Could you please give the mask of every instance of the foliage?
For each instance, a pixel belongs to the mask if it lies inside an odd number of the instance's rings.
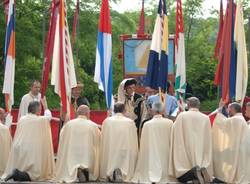
[[[218,29],[218,11],[213,10],[211,18],[203,18],[201,3],[202,5],[203,0],[186,0],[183,5],[185,27],[187,74],[187,78],[193,89],[195,95],[199,97],[203,102],[205,110],[208,110],[215,105],[208,103],[212,100],[217,98],[217,91],[213,84],[214,71],[217,64],[212,57]],[[41,76],[43,57],[43,44],[48,29],[49,17],[49,6],[51,1],[47,0],[24,0],[16,2],[16,65],[15,92],[15,107],[19,106],[20,100],[23,95],[28,92],[30,80],[35,79],[41,80]],[[98,89],[97,84],[93,82],[98,21],[99,17],[99,9],[101,0],[85,0],[80,2],[79,30],[76,42],[73,49],[77,76],[77,80],[84,83],[84,95],[89,99],[92,109],[105,109],[105,103],[104,94]],[[117,58],[122,49],[119,35],[136,33],[140,12],[129,12],[119,13],[111,9],[113,49],[113,93],[115,94],[119,84],[123,77],[122,68],[122,62]],[[147,6],[145,11],[146,23],[146,32],[152,35],[157,9],[158,0],[153,0],[151,6]],[[169,22],[169,32],[174,35],[175,29],[175,0],[170,0],[168,8]],[[58,96],[54,94],[53,86],[49,86],[46,94],[49,107],[54,108],[59,108],[59,100]],[[0,50],[3,51],[5,32],[5,23],[4,8],[0,4]],[[71,0],[67,0],[68,8],[68,21],[71,33],[75,6],[75,1]],[[248,0],[244,0],[245,18],[250,14],[250,7]],[[0,70],[0,83],[3,84],[3,65]],[[249,31],[246,24],[247,38],[249,41]],[[3,97],[1,94],[0,105],[3,106]],[[43,27],[45,24],[45,34],[43,34]],[[119,0],[113,0],[112,2],[119,3]],[[2,54],[0,54],[0,60],[3,60]],[[250,87],[248,91],[250,95]],[[2,92],[2,85],[0,89]]]

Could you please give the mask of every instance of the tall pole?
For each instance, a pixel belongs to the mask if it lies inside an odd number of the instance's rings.
[[[45,57],[45,39],[46,25],[46,19],[45,21],[46,13],[47,13],[46,9],[44,9],[43,13],[43,17],[42,20],[43,18],[42,23],[42,57],[43,61]],[[46,0],[43,0],[43,5],[45,5],[46,4]]]

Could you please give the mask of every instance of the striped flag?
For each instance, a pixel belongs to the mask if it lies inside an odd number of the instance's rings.
[[[71,45],[68,28],[66,9],[66,4],[64,0],[60,0],[59,11],[59,16],[57,16],[54,47],[53,52],[52,69],[51,80],[51,84],[55,86],[54,91],[60,96],[61,100],[62,109],[63,113],[65,113],[68,118],[69,116],[70,110],[71,88],[76,87],[77,84],[76,79],[74,64]]]
[[[228,3],[224,23],[222,36],[220,52],[219,53],[219,61],[216,72],[214,81],[215,85],[219,86],[221,90],[221,96],[224,102],[227,103],[231,100],[233,100],[235,96],[235,92],[236,88],[235,89],[236,81],[236,63],[235,54],[234,33],[234,18],[235,6],[233,2],[233,0],[229,0]]]
[[[44,56],[45,56],[44,59],[43,68],[42,79],[41,96],[44,97],[46,93],[46,90],[48,85],[50,69],[51,65],[51,61],[52,57],[54,44],[55,38],[56,25],[58,14],[58,5],[56,5],[56,0],[53,0],[51,3],[51,8],[50,6],[51,11],[49,28],[47,36],[46,45]]]
[[[5,69],[4,76],[3,91],[2,91],[5,96],[5,100],[6,112],[11,112],[12,106],[14,103],[14,90],[15,70],[15,7],[14,0],[9,0],[8,11],[7,23],[5,39],[4,56],[4,61]]]
[[[97,40],[96,57],[95,71],[94,80],[98,85],[99,89],[105,92],[106,105],[109,110],[112,106],[112,99],[113,101],[112,92],[113,83],[112,76],[112,37],[111,28],[110,13],[108,0],[102,0],[102,4],[100,13],[99,22],[98,36]]]
[[[158,14],[155,23],[154,32],[153,32],[151,45],[148,63],[146,77],[146,81],[145,86],[148,86],[154,89],[156,89],[160,88],[164,91],[165,91],[167,86],[168,66],[168,20],[166,6],[166,1],[164,0],[160,0],[159,3],[158,10]]]
[[[182,4],[181,0],[177,0],[176,17],[176,25],[175,44],[175,53],[176,71],[175,86],[176,96],[177,98],[180,102],[181,106],[184,106],[182,95],[184,95],[186,90],[186,72],[185,53],[185,47],[184,28],[184,24],[182,10]]]
[[[243,102],[246,95],[247,86],[248,82],[248,70],[246,42],[244,27],[243,9],[242,5],[241,0],[238,0],[236,12],[235,21],[235,25],[234,40],[236,45],[237,61],[236,83],[236,89],[235,100]]]

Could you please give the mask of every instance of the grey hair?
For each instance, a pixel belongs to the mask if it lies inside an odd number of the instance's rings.
[[[160,102],[155,102],[157,103],[153,103],[152,110],[157,113],[162,113],[163,111],[163,104]]]
[[[196,97],[191,97],[187,99],[187,102],[190,108],[198,108],[199,110],[200,106],[200,100]]]
[[[233,108],[234,109],[236,113],[241,113],[242,111],[241,105],[239,104],[240,103],[234,102],[230,104],[230,108]]]
[[[28,113],[29,113],[35,114],[40,111],[40,103],[37,101],[33,101],[29,103],[28,108]]]

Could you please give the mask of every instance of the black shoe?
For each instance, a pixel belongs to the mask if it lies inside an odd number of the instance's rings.
[[[78,168],[77,173],[77,177],[79,180],[79,182],[86,182],[87,180],[84,174],[82,169],[80,168]]]
[[[83,169],[82,172],[83,173],[85,177],[87,182],[89,181],[89,173],[87,169]]]
[[[201,168],[201,173],[205,183],[210,183],[211,181],[211,179],[208,173],[206,168],[202,167],[204,168]]]
[[[123,181],[122,178],[122,173],[120,169],[118,168],[114,170],[113,175],[113,182],[120,183]]]
[[[196,166],[194,169],[194,174],[195,178],[199,181],[200,184],[205,184],[205,182],[202,175],[201,170],[199,166]]]
[[[226,183],[216,178],[214,178],[212,182],[213,183]]]
[[[15,181],[31,181],[30,176],[29,177],[28,173],[19,171],[18,169],[14,169],[11,174],[10,174],[3,180],[8,181],[12,179]]]
[[[3,180],[6,182],[12,179],[13,179],[15,182],[18,177],[18,170],[17,169],[13,169],[13,171]]]

